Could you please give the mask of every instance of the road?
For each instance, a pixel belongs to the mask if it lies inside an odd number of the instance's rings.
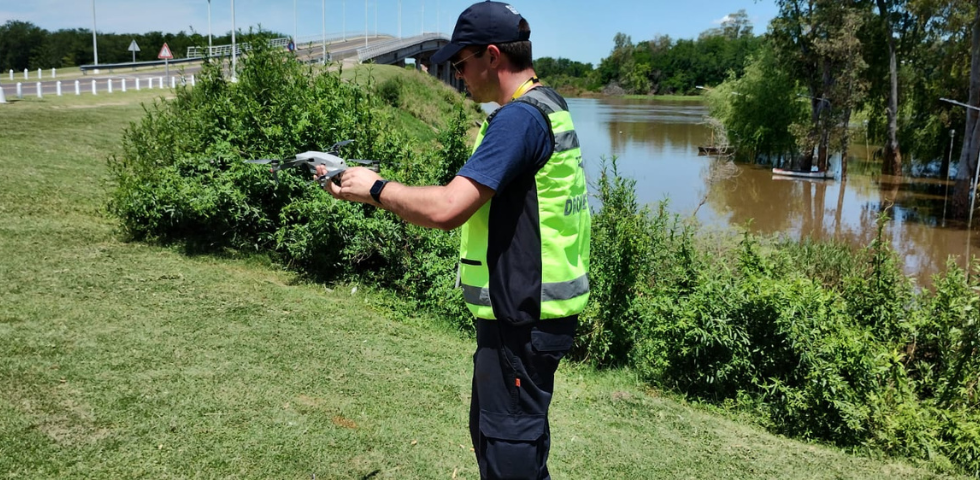
[[[111,83],[113,92],[121,91],[125,79],[127,91],[136,89],[138,79],[140,89],[159,89],[161,80],[166,88],[170,88],[171,83],[166,74],[164,67],[155,67],[148,69],[143,68],[135,71],[103,71],[98,74],[87,74],[82,79],[75,78],[62,80],[62,95],[76,95],[75,81],[78,81],[78,94],[92,94],[94,80],[96,94],[107,94]],[[5,76],[0,78],[0,87],[8,101],[17,98],[17,83],[21,83],[21,93],[24,98],[37,97],[38,79],[15,79],[11,81]],[[341,61],[353,57],[356,61],[356,50],[364,46],[364,38],[360,37],[344,41],[327,44],[327,50],[334,61]],[[170,66],[169,72],[178,85],[183,77],[190,84],[192,75],[196,77],[202,69],[201,63],[186,63]],[[304,61],[318,61],[322,55],[322,48],[319,44],[312,47],[300,48],[296,53],[298,58]],[[42,96],[57,96],[57,78],[41,78],[40,83]],[[376,38],[369,38],[369,42],[390,40],[389,35]]]
[[[61,81],[62,89],[62,95],[76,95],[76,81],[79,94],[92,94],[94,81],[97,94],[108,93],[110,86],[110,79],[113,92],[122,91],[124,79],[127,91],[136,89],[138,80],[140,89],[148,89],[152,80],[152,89],[159,89],[161,82],[169,89],[171,83],[163,69],[147,71],[126,73],[122,72],[103,72],[99,74],[91,74],[82,79]],[[5,80],[0,85],[8,101],[17,98],[17,84],[21,83],[22,97],[37,97],[38,83],[41,87],[41,92],[43,96],[57,95],[58,79],[43,79],[39,80],[16,80],[12,82]],[[191,82],[190,75],[199,75],[202,66],[198,64],[184,64],[170,67],[170,75],[179,84],[183,75],[187,82]]]

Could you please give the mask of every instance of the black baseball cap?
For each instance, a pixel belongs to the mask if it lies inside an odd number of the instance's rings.
[[[458,19],[453,33],[450,42],[435,53],[431,58],[433,63],[442,63],[450,59],[466,46],[475,45],[487,45],[529,40],[530,31],[520,32],[518,27],[523,18],[514,7],[506,3],[489,1],[474,4],[462,12]]]

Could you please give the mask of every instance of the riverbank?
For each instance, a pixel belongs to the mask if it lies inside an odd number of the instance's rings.
[[[0,315],[0,374],[5,388],[0,389],[0,470],[5,476],[113,478],[124,477],[184,478],[198,476],[262,478],[478,478],[466,428],[472,340],[404,304],[390,293],[355,283],[321,284],[285,270],[265,256],[235,251],[186,254],[183,246],[123,241],[117,221],[104,216],[106,157],[121,154],[121,131],[146,115],[139,103],[153,97],[145,93],[97,100],[69,97],[22,101],[0,107],[0,226],[0,289],[4,307]],[[552,473],[567,478],[939,478],[904,461],[850,456],[834,448],[794,441],[691,405],[637,382],[631,370],[596,371],[586,365],[568,361],[559,371],[552,421]]]

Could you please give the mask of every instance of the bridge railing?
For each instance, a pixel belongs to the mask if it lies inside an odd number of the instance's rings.
[[[200,47],[194,46],[188,47],[187,58],[194,58],[215,57],[230,56],[232,53],[232,45],[222,45],[207,47]],[[270,47],[280,47],[285,48],[288,44],[290,39],[286,37],[271,39],[268,41]],[[235,47],[239,55],[244,51],[248,51],[251,46],[247,43],[236,43]]]
[[[359,61],[362,62],[383,54],[388,53],[416,44],[431,40],[449,40],[449,37],[441,33],[427,33],[417,36],[391,40],[382,42],[377,42],[366,47],[359,48],[357,51]]]

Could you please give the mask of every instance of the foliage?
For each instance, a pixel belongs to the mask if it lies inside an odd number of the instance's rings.
[[[807,102],[801,101],[795,81],[780,67],[767,43],[750,61],[743,76],[738,78],[732,73],[721,85],[706,91],[710,115],[724,125],[727,138],[737,148],[754,156],[774,159],[782,157],[794,157],[799,150],[792,126],[808,123]]]
[[[877,241],[853,255],[838,248],[789,247],[746,233],[734,247],[713,244],[698,235],[698,227],[669,214],[664,204],[652,210],[637,203],[634,182],[619,175],[614,158],[593,187],[597,202],[593,223],[590,283],[592,291],[573,356],[599,366],[628,366],[649,384],[667,388],[695,400],[754,413],[764,426],[783,434],[935,461],[936,468],[977,474],[980,431],[976,380],[980,378],[977,277],[953,270],[936,280],[936,292],[913,292],[880,228]],[[195,90],[179,89],[175,101],[154,104],[125,133],[121,155],[109,162],[113,180],[109,209],[132,237],[176,242],[195,249],[269,252],[283,263],[317,278],[367,283],[406,301],[411,309],[451,319],[457,328],[468,328],[469,318],[454,282],[459,233],[417,228],[371,206],[336,201],[311,184],[307,172],[281,173],[279,185],[272,182],[266,170],[240,161],[261,156],[284,157],[353,137],[347,156],[384,159],[382,175],[410,184],[445,183],[467,158],[468,107],[455,104],[435,147],[416,151],[404,132],[395,127],[387,101],[403,101],[409,91],[394,83],[381,88],[344,81],[339,73],[315,72],[280,52],[258,48],[243,59],[236,84],[225,81],[216,65],[208,67]],[[748,79],[765,76],[750,70]]]
[[[0,26],[0,71],[14,70],[60,68],[93,63],[94,57],[92,31],[87,29],[62,29],[51,32],[28,22],[10,20]],[[195,32],[187,33],[182,31],[175,34],[155,31],[141,34],[129,33],[98,33],[99,63],[119,63],[132,61],[133,57],[128,48],[133,40],[142,48],[136,55],[136,61],[154,61],[160,48],[166,42],[176,58],[182,58],[191,46],[208,46],[208,36]],[[211,43],[218,45],[231,43],[230,32],[222,35],[214,35]]]
[[[267,168],[242,162],[251,158],[285,158],[307,150],[322,150],[341,140],[354,139],[341,153],[348,158],[383,158],[382,175],[409,184],[446,182],[467,157],[465,141],[471,110],[462,106],[462,97],[454,92],[442,99],[457,103],[440,147],[418,154],[402,130],[390,127],[393,121],[380,96],[370,94],[371,85],[363,87],[342,80],[339,72],[316,73],[281,51],[260,47],[249,52],[239,64],[238,83],[232,83],[222,76],[220,64],[207,64],[195,89],[179,89],[175,101],[150,105],[143,119],[125,132],[122,155],[109,162],[114,184],[108,210],[120,219],[125,232],[133,238],[178,242],[192,248],[212,251],[227,248],[275,252],[286,264],[323,279],[363,278],[405,294],[422,305],[459,319],[461,326],[466,324],[457,302],[446,300],[458,294],[452,289],[457,240],[452,233],[429,232],[403,224],[392,215],[369,206],[335,201],[309,181],[308,171],[280,171],[278,183],[273,182]],[[395,85],[387,99],[411,95]],[[259,39],[252,39],[253,45],[266,45]]]
[[[587,91],[595,91],[599,89],[599,85],[595,81],[595,76],[592,64],[578,62],[563,58],[542,57],[535,60],[534,65],[535,71],[544,83],[562,92],[569,92],[574,95]]]
[[[601,61],[594,74],[593,84],[605,86],[614,84],[622,87],[626,93],[693,94],[697,85],[718,85],[732,73],[737,77],[741,76],[749,57],[761,46],[761,37],[752,36],[752,27],[743,11],[738,14],[732,14],[719,28],[706,31],[696,40],[679,39],[675,41],[666,35],[634,44],[630,36],[618,32],[613,40],[614,46],[609,56]]]
[[[977,380],[980,376],[980,331],[976,313],[980,307],[980,281],[951,266],[949,273],[936,279],[936,291],[915,294],[881,231],[871,246],[854,253],[841,246],[789,245],[745,234],[738,248],[720,249],[699,244],[693,227],[635,204],[631,181],[618,178],[614,161],[611,170],[604,169],[597,188],[602,207],[594,216],[591,282],[593,295],[581,318],[582,332],[574,355],[597,365],[630,365],[646,382],[683,393],[692,399],[755,413],[759,422],[776,432],[797,437],[820,440],[855,449],[874,448],[892,454],[932,460],[938,469],[976,474],[979,425]]]

